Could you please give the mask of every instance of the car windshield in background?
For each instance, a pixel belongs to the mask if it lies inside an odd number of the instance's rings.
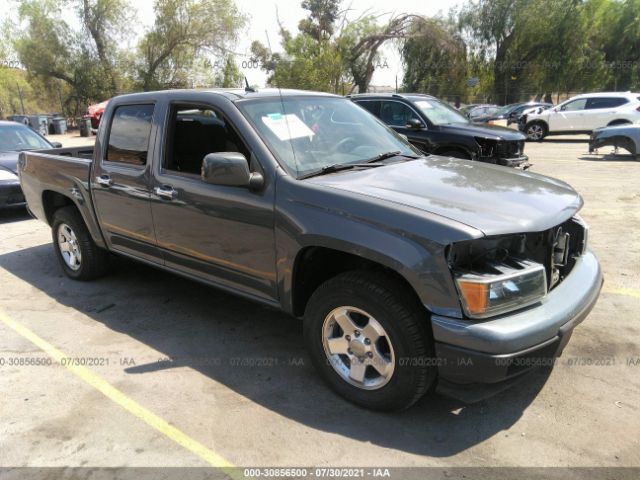
[[[30,129],[20,124],[16,123],[15,125],[7,124],[0,125],[0,151],[5,152],[52,148],[50,144]]]
[[[384,125],[365,110],[346,99],[327,97],[286,97],[280,97],[249,100],[238,102],[240,109],[253,125],[278,159],[289,171],[299,177],[334,165],[349,165],[362,163],[389,152],[396,152],[400,155],[420,155],[408,142]]]
[[[511,104],[502,107],[497,110],[496,110],[494,114],[495,116],[506,115],[517,109],[520,105],[521,104]]]
[[[468,124],[469,120],[463,116],[460,112],[447,104],[434,99],[428,99],[417,97],[411,99],[416,107],[420,109],[423,114],[435,125],[442,125],[456,123],[461,123]]]

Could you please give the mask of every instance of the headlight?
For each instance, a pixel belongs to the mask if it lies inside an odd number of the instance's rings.
[[[485,157],[493,157],[496,148],[497,142],[493,140],[480,137],[474,137],[480,149],[480,156]]]
[[[0,181],[7,181],[18,180],[18,176],[8,170],[0,169]]]
[[[525,260],[511,260],[508,264],[504,263],[493,265],[491,273],[480,273],[472,272],[455,274],[455,280],[466,315],[472,318],[484,318],[496,315],[527,306],[537,302],[546,294],[547,286],[545,268],[541,264]]]

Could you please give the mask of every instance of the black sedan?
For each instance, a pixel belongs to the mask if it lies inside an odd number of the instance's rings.
[[[475,117],[473,121],[477,123],[489,123],[501,120],[507,120],[507,125],[517,122],[522,112],[530,108],[539,107],[547,108],[554,105],[548,103],[538,102],[528,102],[526,103],[518,103],[507,105],[503,107],[493,113],[488,115]]]
[[[23,124],[9,121],[0,121],[0,208],[11,206],[24,204],[25,200],[22,192],[17,174],[17,162],[21,151],[32,150],[57,148],[62,147],[60,143],[52,143]]]

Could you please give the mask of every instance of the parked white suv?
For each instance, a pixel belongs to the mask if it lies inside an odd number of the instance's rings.
[[[558,135],[590,133],[595,129],[600,127],[640,122],[640,94],[628,92],[603,92],[578,95],[550,109],[523,115],[519,123],[520,128],[530,140],[541,140],[548,135]]]

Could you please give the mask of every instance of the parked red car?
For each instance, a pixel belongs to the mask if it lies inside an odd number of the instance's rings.
[[[84,116],[84,118],[91,118],[91,123],[92,129],[97,129],[99,125],[100,120],[109,101],[107,100],[100,103],[88,106],[87,112]]]

